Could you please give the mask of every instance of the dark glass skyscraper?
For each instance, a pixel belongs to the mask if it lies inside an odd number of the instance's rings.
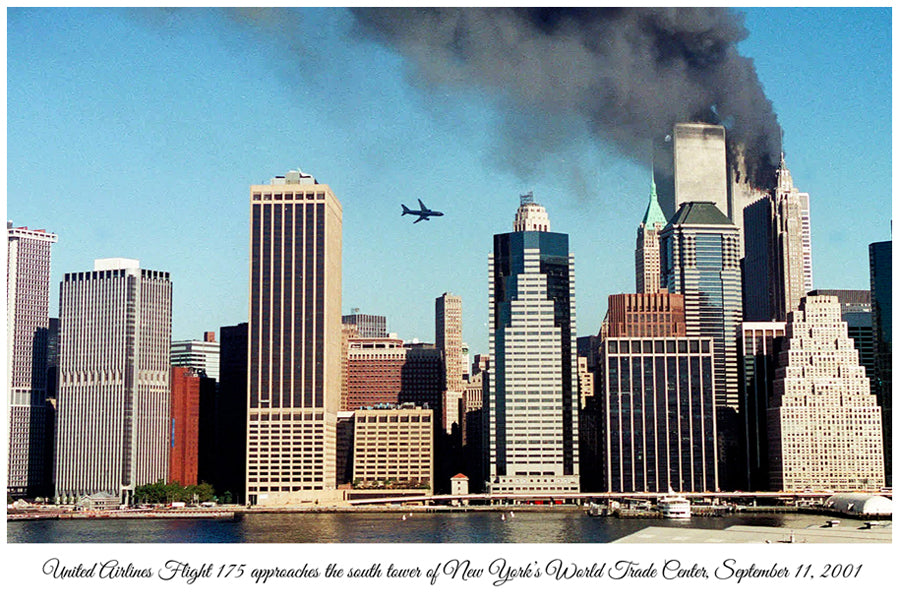
[[[490,258],[490,278],[489,339],[492,358],[487,395],[488,489],[493,492],[570,492],[579,490],[577,378],[574,281],[574,258],[569,254],[568,235],[550,232],[546,211],[528,196],[524,196],[515,220],[515,232],[495,235],[493,253]]]
[[[892,369],[892,241],[885,241],[869,244],[871,301],[873,309],[873,325],[876,361],[876,394],[882,410],[882,422],[884,437],[885,475],[887,485],[892,485],[892,403],[891,399]]]
[[[682,205],[661,233],[664,277],[663,285],[671,292],[684,295],[686,331],[688,337],[713,339],[714,352],[715,400],[717,412],[719,455],[719,481],[723,489],[732,488],[731,478],[740,475],[740,458],[738,440],[739,381],[737,340],[742,314],[740,251],[740,237],[738,229],[712,202],[694,201]]]
[[[741,396],[742,430],[740,436],[741,449],[745,465],[745,473],[736,481],[742,489],[767,490],[769,481],[768,466],[768,444],[767,411],[772,394],[778,355],[785,332],[785,322],[743,322],[741,326]]]
[[[244,322],[233,326],[221,326],[220,331],[219,390],[216,411],[216,458],[214,487],[220,496],[226,492],[230,494],[232,502],[245,503],[247,400],[247,375],[248,323]]]

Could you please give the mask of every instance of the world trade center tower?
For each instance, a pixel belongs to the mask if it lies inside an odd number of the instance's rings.
[[[337,414],[340,403],[342,207],[330,187],[299,171],[291,171],[265,185],[251,185],[250,288],[247,418],[247,504],[265,506],[297,505],[321,503],[336,497],[335,459]]]

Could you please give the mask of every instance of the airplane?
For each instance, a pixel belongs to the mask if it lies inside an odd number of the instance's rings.
[[[413,224],[417,223],[423,220],[429,220],[429,217],[434,216],[438,217],[443,216],[443,212],[430,210],[424,204],[419,198],[418,200],[421,210],[411,210],[401,203],[402,211],[401,217],[409,214],[416,215],[419,217]]]

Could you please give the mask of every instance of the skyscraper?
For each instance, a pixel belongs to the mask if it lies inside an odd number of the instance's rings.
[[[742,322],[741,327],[741,350],[742,354],[741,379],[742,392],[741,403],[742,429],[740,441],[744,458],[745,472],[738,482],[741,488],[753,490],[767,490],[769,482],[767,412],[772,395],[778,354],[785,332],[785,322]]]
[[[603,323],[603,337],[645,337],[686,336],[685,298],[683,294],[658,292],[651,294],[611,294],[608,299],[608,311]]]
[[[216,410],[215,433],[215,467],[213,484],[218,495],[235,502],[245,503],[246,486],[247,422],[248,323],[244,322],[233,326],[221,326],[220,331],[220,370],[219,395]]]
[[[182,485],[198,485],[199,440],[200,428],[200,402],[201,378],[198,370],[188,367],[173,366],[170,377],[171,389],[171,425],[168,481],[178,482]]]
[[[884,487],[884,462],[880,411],[875,396],[871,395],[864,368],[858,363],[858,354],[847,335],[846,324],[841,321],[837,297],[813,296],[802,299],[799,309],[790,313],[786,328],[785,342],[780,352],[773,393],[768,413],[770,487],[775,490],[794,491],[804,490],[871,491]]]
[[[274,505],[308,503],[336,496],[335,467],[336,423],[341,394],[341,288],[342,206],[329,187],[296,170],[272,179],[268,185],[250,186],[251,207],[247,451],[247,503],[259,505]]]
[[[493,253],[489,257],[489,345],[492,360],[488,373],[487,399],[484,403],[487,415],[488,491],[496,493],[535,492],[570,492],[579,490],[577,375],[574,258],[569,252],[568,235],[551,232],[546,210],[529,195],[521,197],[512,233],[494,235]]]
[[[713,338],[713,349],[719,456],[719,483],[724,490],[730,487],[732,478],[740,474],[738,435],[740,430],[737,419],[739,399],[738,351],[737,347],[738,331],[742,317],[740,256],[740,241],[738,229],[711,201],[694,201],[682,205],[661,233],[665,285],[670,292],[684,295],[686,335],[693,338]]]
[[[48,423],[52,416],[47,403],[47,355],[49,320],[49,294],[51,247],[58,239],[55,234],[23,227],[14,228],[12,223],[8,221],[7,274],[7,368],[9,439],[7,492],[15,497],[41,495],[48,489],[46,482],[48,461],[46,439]]]
[[[60,291],[60,372],[55,469],[56,501],[74,503],[79,497],[105,492],[118,496],[123,503],[130,502],[136,486],[167,478],[168,469],[170,410],[170,364],[172,286],[168,273],[141,268],[137,260],[114,258],[96,260],[92,271],[65,274]]]
[[[743,282],[742,286],[743,316],[745,321],[756,322],[770,322],[774,316],[771,293],[772,285],[770,259],[772,248],[770,241],[772,201],[770,195],[766,195],[744,206],[743,212],[743,229],[744,257],[741,264]]]
[[[403,371],[409,350],[404,347],[402,340],[393,338],[348,338],[346,373],[347,390],[346,401],[342,404],[341,411],[352,411],[373,407],[398,405],[402,402],[400,398],[403,390]]]
[[[809,195],[800,192],[794,185],[783,155],[776,173],[776,186],[771,193],[760,197],[743,208],[744,261],[742,266],[744,282],[744,316],[747,321],[785,321],[788,313],[799,305],[799,300],[812,289],[812,270]]]
[[[713,352],[712,338],[666,337],[643,338],[613,337],[604,340],[601,346],[604,385],[601,422],[604,448],[601,490],[617,492],[648,491],[652,492],[681,491],[714,491],[718,490],[717,471],[716,416],[714,408]]]
[[[684,203],[700,200],[711,201],[723,215],[733,219],[729,206],[726,160],[725,128],[720,125],[700,123],[676,123],[673,128],[672,134],[654,146],[654,181],[657,187],[659,203],[665,216],[670,219]]]
[[[884,241],[870,244],[869,248],[871,300],[873,308],[873,326],[875,345],[877,393],[883,421],[886,480],[888,485],[892,485],[892,241]]]
[[[813,272],[812,267],[811,234],[810,199],[809,193],[798,193],[801,222],[801,235],[803,266],[804,280],[804,291],[809,293],[813,288]]]
[[[652,181],[648,207],[638,228],[635,255],[636,293],[654,293],[660,290],[660,264],[659,233],[667,222],[665,215],[659,205],[655,181]]]
[[[798,308],[800,299],[806,295],[807,265],[803,257],[808,244],[804,242],[804,222],[801,209],[800,193],[793,185],[793,180],[782,155],[781,162],[776,174],[777,179],[771,207],[771,224],[769,237],[772,248],[769,256],[771,285],[770,290],[772,298],[771,305],[772,318],[778,321],[784,321],[789,313]],[[806,196],[807,218],[806,224],[808,225],[808,196]],[[808,268],[811,276],[811,262]]]
[[[870,383],[871,393],[878,394],[877,377],[871,296],[870,290],[859,290],[817,289],[809,292],[808,296],[837,296],[841,309],[841,319],[847,323],[849,337],[853,340],[855,348],[859,351],[859,362],[865,367]]]
[[[442,429],[448,434],[452,432],[453,424],[461,428],[460,409],[459,405],[464,388],[463,384],[464,364],[462,348],[462,298],[447,292],[435,299],[435,345],[443,353],[444,369],[444,399],[441,416]]]

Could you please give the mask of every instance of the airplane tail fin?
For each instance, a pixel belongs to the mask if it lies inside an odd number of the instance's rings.
[[[411,212],[410,211],[404,204],[401,204],[402,210],[403,210],[401,216],[403,216]]]

